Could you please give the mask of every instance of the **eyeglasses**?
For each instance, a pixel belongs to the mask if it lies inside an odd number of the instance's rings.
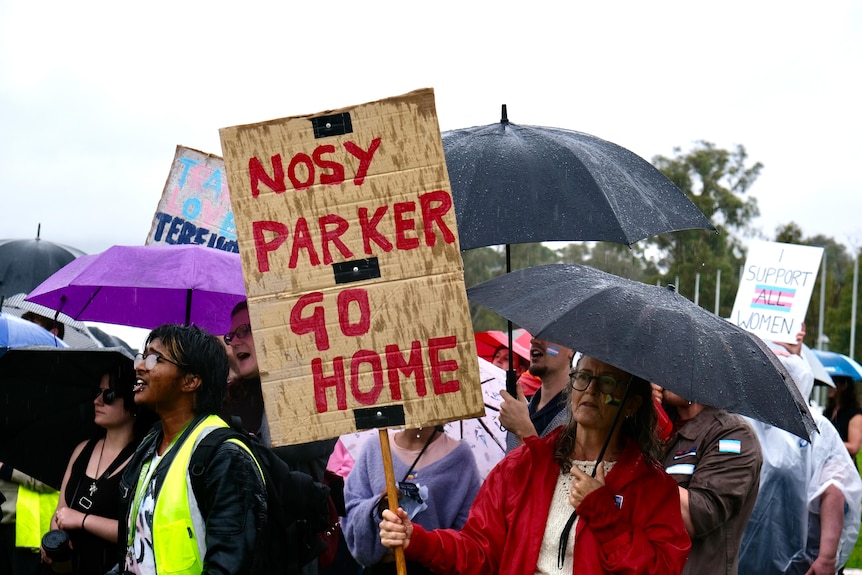
[[[599,394],[612,394],[617,388],[622,383],[610,375],[594,375],[588,372],[582,371],[570,372],[570,385],[577,391],[585,391],[589,386],[591,382],[595,380],[597,385],[596,388]]]
[[[140,362],[144,362],[144,367],[149,371],[154,369],[159,361],[163,360],[176,366],[182,368],[187,367],[156,352],[151,352],[145,355],[141,353],[136,354],[135,359],[135,366]]]
[[[223,338],[226,344],[230,345],[233,340],[236,339],[243,340],[251,333],[252,329],[250,324],[241,324],[234,330],[224,335]]]
[[[112,389],[108,388],[99,388],[94,396],[94,400],[98,399],[101,395],[102,402],[106,405],[111,405],[118,396],[117,392]]]

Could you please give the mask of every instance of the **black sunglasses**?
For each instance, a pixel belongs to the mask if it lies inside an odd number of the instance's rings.
[[[112,389],[108,388],[105,389],[99,388],[94,396],[94,400],[102,396],[102,402],[106,405],[111,405],[118,396],[117,392]]]

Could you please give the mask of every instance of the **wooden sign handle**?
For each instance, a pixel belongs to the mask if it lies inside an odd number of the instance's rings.
[[[398,506],[398,495],[390,446],[388,433],[386,429],[379,429],[379,436],[381,447],[389,508],[394,514],[397,510]],[[407,575],[406,562],[403,547],[396,547],[394,551],[397,575]]]

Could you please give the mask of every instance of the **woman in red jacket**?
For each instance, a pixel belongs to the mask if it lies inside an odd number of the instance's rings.
[[[422,563],[438,573],[521,575],[540,573],[574,573],[578,575],[611,573],[680,574],[691,545],[681,517],[677,484],[658,465],[659,447],[655,434],[656,416],[648,382],[589,356],[582,356],[571,375],[569,386],[571,417],[567,425],[542,438],[531,438],[501,461],[488,476],[472,506],[468,520],[461,531],[446,529],[427,531],[410,522],[403,510],[384,512],[380,528],[381,543],[391,548],[402,546],[408,558]]]

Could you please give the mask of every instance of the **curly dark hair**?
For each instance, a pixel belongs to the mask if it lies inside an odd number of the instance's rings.
[[[649,382],[633,374],[628,374],[630,377],[628,387],[630,397],[639,396],[642,400],[639,409],[629,418],[622,420],[621,429],[622,435],[636,441],[640,447],[642,453],[648,462],[656,465],[660,462],[661,450],[661,445],[656,433],[657,421],[657,416],[652,397],[652,389]],[[572,418],[570,402],[572,384],[568,384],[563,392],[567,410],[569,411],[569,418],[558,439],[555,449],[554,458],[564,473],[568,473],[571,469],[571,457],[574,449],[578,423]],[[575,368],[579,365],[585,356],[581,356]]]
[[[196,326],[185,326],[177,324],[165,324],[151,331],[146,340],[145,346],[156,339],[160,339],[166,350],[185,372],[201,377],[201,384],[197,391],[194,411],[197,415],[206,414],[217,414],[221,411],[225,396],[228,373],[228,359],[223,345],[215,336]]]

